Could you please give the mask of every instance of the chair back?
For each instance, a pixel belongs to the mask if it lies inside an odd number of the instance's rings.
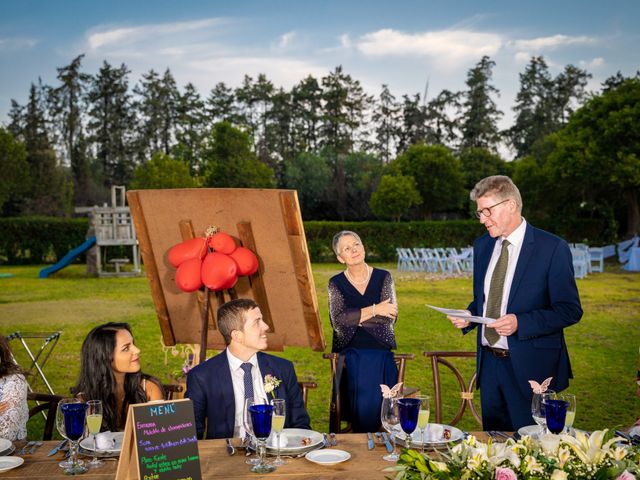
[[[314,389],[318,387],[316,382],[308,381],[299,381],[298,384],[302,392],[305,409],[306,407],[307,409],[308,392],[310,389]]]
[[[56,413],[58,404],[64,397],[57,395],[44,393],[28,392],[27,396],[27,400],[37,403],[29,409],[29,419],[41,412],[45,418],[45,423],[43,431],[42,440],[45,441],[51,440],[56,419]]]
[[[164,391],[164,400],[171,400],[179,398],[182,398],[183,395],[179,395],[183,393],[184,389],[183,385],[179,384],[163,384],[162,387]]]
[[[444,423],[452,426],[458,423],[463,416],[468,406],[471,413],[480,426],[482,426],[481,418],[477,411],[474,401],[474,388],[476,381],[476,375],[475,370],[470,379],[466,383],[459,369],[448,360],[452,358],[472,358],[475,362],[476,352],[464,351],[433,351],[431,352],[422,352],[425,357],[430,358],[433,377],[435,397],[435,423],[442,423],[442,387],[440,375],[440,366],[442,365],[449,369],[453,374],[458,383],[460,396],[460,403],[453,419]]]

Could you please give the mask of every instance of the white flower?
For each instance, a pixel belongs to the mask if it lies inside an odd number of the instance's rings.
[[[565,446],[561,446],[558,451],[558,457],[559,465],[562,469],[563,468],[565,464],[569,459],[571,455],[571,452],[569,448]]]
[[[269,394],[270,392],[275,399],[275,395],[274,390],[281,384],[281,380],[280,380],[276,377],[270,374],[267,374],[264,378],[264,385],[265,393]]]
[[[525,464],[525,470],[526,472],[535,473],[542,473],[543,469],[543,467],[536,459],[536,458],[530,455],[527,455],[524,460]]]
[[[617,461],[621,461],[627,454],[628,453],[627,449],[617,446],[617,447],[609,452],[612,458],[613,458]]]
[[[600,463],[609,452],[611,445],[623,439],[619,437],[614,437],[607,442],[603,443],[607,429],[600,431],[594,431],[590,436],[586,435],[578,430],[575,431],[576,437],[566,435],[562,435],[562,440],[570,446],[581,462],[587,465],[596,464]]]
[[[567,480],[568,476],[567,472],[561,470],[555,469],[552,474],[550,478],[550,480]]]

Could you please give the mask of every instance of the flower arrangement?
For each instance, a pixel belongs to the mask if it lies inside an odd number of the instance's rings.
[[[275,398],[275,389],[281,384],[281,380],[271,374],[267,374],[264,378],[264,385],[265,393],[271,393],[272,397]]]
[[[622,437],[615,437],[607,430],[593,432],[590,436],[577,430],[575,437],[568,435],[559,435],[557,443],[551,448],[544,449],[539,442],[528,436],[524,436],[517,442],[511,439],[504,443],[482,443],[473,436],[469,436],[460,443],[448,449],[448,453],[441,453],[443,461],[436,461],[411,449],[403,449],[397,466],[385,469],[396,473],[395,480],[440,479],[483,480],[495,479],[499,480],[534,479],[547,480],[608,479],[631,480],[640,475],[640,446],[629,446]]]

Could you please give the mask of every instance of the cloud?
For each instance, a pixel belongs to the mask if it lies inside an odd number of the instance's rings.
[[[525,40],[516,40],[509,42],[509,46],[519,50],[530,51],[534,51],[538,52],[542,50],[550,50],[565,46],[574,45],[584,45],[596,43],[596,38],[585,36],[571,36],[558,34],[556,35]]]
[[[280,49],[284,49],[290,46],[292,41],[296,35],[295,31],[290,31],[280,36],[279,43],[278,41],[278,46]]]
[[[35,39],[23,37],[11,37],[7,38],[0,38],[0,51],[31,49],[37,45],[38,41]]]
[[[340,44],[342,48],[348,49],[352,47],[352,42],[350,36],[347,34],[341,34],[339,38]]]
[[[382,29],[362,36],[357,43],[357,47],[360,52],[369,57],[386,56],[428,56],[449,64],[459,64],[478,59],[485,55],[491,56],[496,54],[504,43],[501,35],[493,33],[486,33],[460,29],[426,32],[411,34],[391,29]]]
[[[605,63],[604,59],[601,57],[597,57],[585,62],[584,60],[579,61],[579,65],[586,70],[597,69],[603,66]]]

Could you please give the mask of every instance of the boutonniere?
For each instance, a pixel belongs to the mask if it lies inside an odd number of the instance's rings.
[[[275,389],[281,384],[281,380],[271,374],[267,374],[264,378],[264,389],[267,394],[271,393],[272,397],[275,398]]]

